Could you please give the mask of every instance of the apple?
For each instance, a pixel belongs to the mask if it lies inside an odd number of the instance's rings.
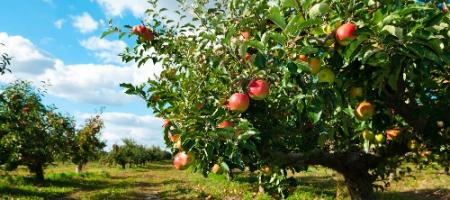
[[[308,57],[306,55],[301,54],[301,56],[300,54],[298,58],[300,61],[307,62],[308,61]]]
[[[417,148],[417,141],[413,139],[412,139],[408,141],[407,145],[410,150],[413,150]]]
[[[235,93],[229,98],[228,103],[228,108],[232,111],[243,112],[247,110],[249,106],[249,98],[246,94],[240,93]]]
[[[252,57],[253,56],[249,53],[246,53],[245,60],[246,61],[251,61]]]
[[[145,25],[141,24],[142,25],[137,25],[132,28],[132,32],[135,34],[139,36],[147,41],[152,41],[154,39],[154,35],[153,31],[149,30]]]
[[[326,83],[332,84],[335,80],[335,75],[333,71],[329,69],[325,68],[327,69],[324,69],[320,70],[318,74],[317,74],[319,82],[323,83],[327,82]]]
[[[255,100],[261,100],[265,98],[269,93],[269,85],[266,81],[259,79],[255,79],[257,80],[252,80],[248,85],[247,90],[248,88],[248,93],[251,98]]]
[[[352,87],[350,90],[350,97],[353,98],[358,98],[363,96],[363,88],[361,87]]]
[[[382,134],[376,134],[375,137],[375,141],[379,144],[383,143],[384,141],[384,135]]]
[[[171,125],[171,121],[168,119],[167,118],[164,122],[162,127],[166,128],[170,126]]]
[[[321,63],[319,59],[317,58],[313,58],[309,61],[310,71],[311,69],[311,74],[315,75],[319,72],[321,67]]]
[[[250,37],[250,33],[246,31],[242,32],[241,31],[239,38],[241,41],[247,41]]]
[[[372,131],[366,129],[366,131],[365,129],[362,133],[362,137],[363,135],[364,140],[371,141],[375,140],[374,139],[374,135]]]
[[[222,173],[222,169],[221,169],[220,165],[216,164],[215,163],[211,169],[211,172],[215,174],[219,174]]]
[[[204,108],[204,104],[202,103],[198,103],[197,105],[196,103],[196,107],[198,110],[202,110],[200,109]]]
[[[24,107],[22,110],[22,112],[27,113],[29,112],[30,108],[28,107]]]
[[[336,39],[340,45],[344,46],[348,45],[351,41],[355,39],[354,32],[356,31],[357,27],[356,25],[350,22],[349,22],[342,25],[338,28],[337,28],[335,36]]]
[[[328,13],[329,9],[330,9],[328,4],[326,3],[320,2],[322,3],[318,3],[314,5],[313,5],[309,11],[309,16],[312,18],[314,18],[323,14],[324,14]]]
[[[265,165],[263,167],[262,165],[261,172],[266,175],[267,175],[272,173],[272,169],[269,167],[271,166]]]
[[[395,138],[401,133],[399,128],[392,128],[394,129],[390,129],[386,131],[387,139],[389,140],[393,140]]]
[[[171,142],[177,142],[180,138],[180,134],[171,134],[169,131],[168,135]]]
[[[358,104],[355,110],[355,114],[357,118],[361,120],[365,120],[371,118],[373,115],[375,111],[375,109],[373,105],[369,102],[365,101],[362,101],[362,102]]]
[[[226,120],[224,121],[217,126],[217,128],[224,129],[222,128],[232,127],[234,125],[233,122],[229,121],[230,120]]]
[[[185,151],[177,153],[174,157],[173,163],[174,167],[178,170],[182,170],[187,168],[192,161],[192,160],[191,156],[186,153],[187,152],[183,152]]]

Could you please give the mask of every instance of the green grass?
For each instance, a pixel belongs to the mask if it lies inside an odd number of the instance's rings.
[[[21,168],[13,172],[6,172],[0,171],[0,199],[262,199],[272,199],[266,194],[259,194],[257,184],[253,183],[254,178],[244,175],[236,177],[236,181],[230,182],[222,175],[212,175],[207,179],[198,174],[194,174],[188,171],[175,171],[169,163],[154,163],[143,167],[122,169],[102,166],[95,164],[88,164],[84,173],[78,174],[73,173],[75,166],[70,164],[52,166],[46,169],[46,179],[44,183],[35,182],[30,176],[25,168]],[[450,199],[450,176],[437,173],[430,169],[414,173],[416,178],[409,176],[398,182],[393,182],[387,191],[377,194],[379,199],[406,199],[410,200],[429,199]],[[288,199],[293,200],[298,199],[305,200],[328,199],[349,199],[342,177],[330,170],[312,167],[306,172],[294,174],[299,181],[298,187],[294,188],[294,192]]]

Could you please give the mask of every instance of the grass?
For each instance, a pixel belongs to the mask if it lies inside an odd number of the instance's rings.
[[[44,183],[35,182],[30,176],[25,168],[21,168],[13,172],[7,172],[0,171],[0,199],[230,199],[272,199],[266,194],[259,194],[257,186],[251,182],[252,178],[247,175],[238,176],[234,182],[227,181],[225,177],[220,175],[212,175],[207,179],[198,174],[193,174],[188,171],[175,171],[169,163],[155,163],[142,167],[124,169],[105,167],[94,163],[87,166],[85,172],[80,174],[72,173],[76,166],[69,164],[61,164],[49,167],[46,171],[46,179]],[[377,193],[378,199],[406,199],[411,200],[450,199],[450,176],[438,173],[430,169],[414,173],[416,178],[409,176],[398,182],[393,182],[389,188],[384,193]],[[349,199],[342,177],[330,170],[312,167],[306,172],[295,174],[300,184],[296,187],[294,193],[287,199],[292,200],[298,199],[305,200],[328,199]]]

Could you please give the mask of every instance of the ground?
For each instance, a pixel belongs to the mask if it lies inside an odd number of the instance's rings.
[[[224,176],[216,175],[205,178],[199,174],[195,174],[189,171],[175,171],[169,162],[149,164],[143,167],[134,167],[123,170],[117,167],[102,166],[96,163],[87,165],[84,173],[80,174],[73,173],[75,166],[70,164],[60,164],[48,167],[46,171],[46,183],[35,183],[24,168],[11,172],[0,171],[0,199],[149,199],[226,199],[230,200],[239,199],[270,199],[268,195],[257,193],[258,189],[254,182],[255,178],[247,174],[238,176],[234,182],[228,182]],[[415,200],[450,199],[450,176],[444,175],[441,170],[426,169],[415,173],[416,178],[409,176],[398,182],[393,182],[387,190],[377,194],[379,199],[402,199]],[[311,167],[308,172],[296,174],[300,184],[288,199],[292,200],[297,199],[307,200],[326,199],[349,199],[348,194],[342,181],[342,177],[327,169]]]

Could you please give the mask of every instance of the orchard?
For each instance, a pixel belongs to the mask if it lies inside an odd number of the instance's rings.
[[[437,163],[445,167],[449,166],[450,137],[449,133],[450,91],[450,20],[446,3],[442,1],[386,0],[323,0],[246,0],[218,1],[212,2],[198,0],[193,3],[192,23],[180,23],[185,17],[180,11],[178,21],[165,17],[166,9],[156,10],[157,1],[150,1],[147,21],[138,27],[126,26],[122,29],[112,26],[104,35],[116,32],[120,38],[128,36],[136,39],[135,47],[127,48],[121,55],[124,62],[137,62],[140,66],[148,62],[159,63],[164,68],[158,78],[141,85],[122,84],[128,94],[138,95],[145,100],[156,116],[167,119],[164,128],[165,142],[175,155],[174,164],[177,169],[184,169],[188,166],[206,176],[211,173],[225,172],[232,179],[234,168],[258,173],[260,186],[275,196],[286,197],[290,185],[295,184],[288,174],[305,170],[314,165],[324,166],[342,174],[352,199],[375,199],[374,190],[389,185],[388,176],[399,171],[412,171],[402,163],[413,163],[419,168],[432,163]],[[176,141],[168,135],[180,135]],[[174,146],[175,141],[182,144]]]

